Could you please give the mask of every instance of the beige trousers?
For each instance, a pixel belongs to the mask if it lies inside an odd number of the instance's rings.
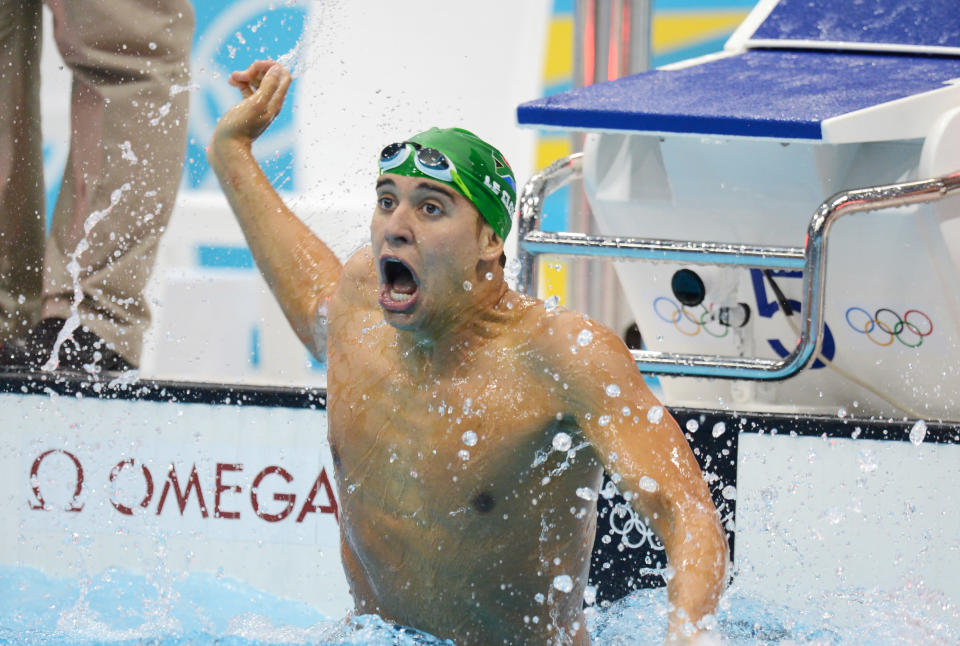
[[[112,345],[130,364],[139,364],[143,336],[151,317],[142,293],[154,265],[159,239],[168,222],[180,180],[187,133],[189,56],[194,24],[189,0],[45,0],[54,17],[54,35],[60,54],[72,73],[70,151],[54,213],[50,234],[46,238],[40,108],[41,0],[0,0],[0,342],[22,333],[42,317],[69,317],[75,303],[83,324]]]

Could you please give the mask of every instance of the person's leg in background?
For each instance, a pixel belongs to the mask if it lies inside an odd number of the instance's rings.
[[[70,151],[45,251],[41,319],[24,345],[28,363],[37,368],[47,363],[58,335],[72,337],[61,345],[58,358],[60,367],[92,371],[125,369],[139,364],[143,336],[151,318],[142,292],[152,271],[159,241],[169,219],[181,176],[186,141],[189,100],[189,55],[194,26],[192,5],[186,0],[46,0],[54,18],[54,35],[62,57],[73,73]]]
[[[0,94],[3,104],[0,114],[0,345],[24,333],[37,321],[41,285],[45,221],[42,142],[40,118],[40,56],[42,41],[41,0],[19,0],[0,3]]]

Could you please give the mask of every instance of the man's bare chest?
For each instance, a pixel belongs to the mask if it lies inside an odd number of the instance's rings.
[[[352,502],[365,510],[380,508],[392,514],[424,523],[455,523],[487,514],[509,514],[516,500],[529,501],[544,453],[550,451],[553,426],[558,424],[559,403],[532,388],[523,368],[509,361],[480,361],[450,376],[415,377],[385,356],[370,352],[361,370],[351,370],[352,379],[337,379],[337,368],[332,365],[329,389],[330,440],[338,462],[338,481],[348,507]]]

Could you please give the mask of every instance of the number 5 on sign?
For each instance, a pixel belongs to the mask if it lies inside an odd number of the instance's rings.
[[[776,294],[768,295],[766,284],[763,271],[756,269],[750,269],[751,279],[756,299],[758,316],[765,318],[771,318],[782,309]],[[820,355],[828,361],[833,360],[836,352],[836,347],[833,335],[828,324],[824,322],[823,338]],[[771,278],[784,279],[802,279],[802,272],[798,271],[778,270],[769,271]],[[782,358],[787,357],[790,353],[781,340],[773,338],[766,341],[778,356]],[[791,299],[785,299],[786,303],[796,315],[801,312],[801,302]],[[826,365],[818,358],[812,365],[812,369],[819,369]]]

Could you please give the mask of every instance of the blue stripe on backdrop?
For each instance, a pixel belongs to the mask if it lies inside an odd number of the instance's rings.
[[[245,270],[254,268],[253,258],[248,248],[244,246],[210,245],[196,245],[196,258],[198,266],[207,268],[230,269],[240,269]]]
[[[548,232],[560,232],[569,230],[568,217],[567,218],[570,196],[570,187],[566,186],[545,197],[543,205],[541,226],[541,230]]]
[[[255,326],[251,329],[250,338],[250,350],[249,361],[251,366],[255,368],[259,367],[261,358],[261,332],[259,326]]]

